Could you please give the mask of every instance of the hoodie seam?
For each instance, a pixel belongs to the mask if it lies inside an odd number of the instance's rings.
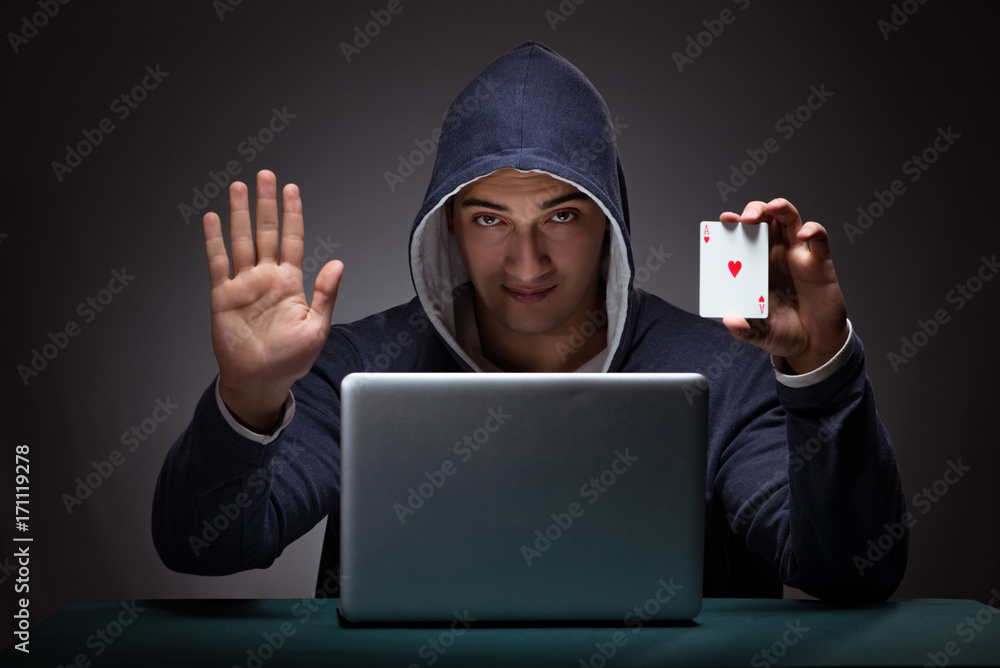
[[[518,102],[521,116],[519,125],[518,150],[518,156],[520,159],[520,154],[524,147],[524,129],[526,113],[524,101],[525,102],[527,83],[532,65],[535,46],[529,50],[524,76],[522,80],[520,95],[520,99]]]

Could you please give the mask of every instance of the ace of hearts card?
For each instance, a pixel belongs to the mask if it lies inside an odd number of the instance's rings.
[[[702,317],[719,318],[729,315],[747,318],[766,318],[768,313],[768,226],[764,224],[725,223],[714,221],[702,221],[700,225],[699,243],[700,249],[699,313]]]

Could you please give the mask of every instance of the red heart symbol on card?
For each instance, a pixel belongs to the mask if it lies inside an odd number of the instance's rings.
[[[706,235],[704,238],[704,240],[707,244],[709,241],[709,236]]]
[[[742,267],[741,261],[730,261],[728,264],[729,269],[733,276],[736,277]]]

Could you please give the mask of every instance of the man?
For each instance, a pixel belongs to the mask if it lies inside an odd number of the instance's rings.
[[[824,599],[853,601],[885,599],[896,589],[905,568],[908,533],[872,562],[856,559],[906,510],[893,450],[876,412],[860,341],[850,327],[823,226],[803,221],[786,199],[749,203],[742,213],[726,212],[721,220],[770,226],[771,310],[766,321],[725,318],[725,326],[688,314],[632,286],[634,273],[625,185],[608,108],[590,82],[573,66],[540,44],[526,43],[493,62],[457,97],[446,118],[429,189],[410,233],[410,266],[417,297],[413,301],[349,325],[329,327],[343,265],[335,260],[319,271],[311,307],[305,301],[302,282],[303,222],[300,194],[292,184],[283,188],[280,251],[276,176],[258,173],[255,249],[245,185],[230,187],[232,278],[217,214],[205,215],[204,228],[211,283],[213,344],[221,371],[163,465],[154,502],[154,542],[166,565],[180,571],[216,575],[270,564],[287,545],[339,507],[339,384],[352,371],[536,371],[681,372],[711,369],[705,588],[707,595],[739,592],[726,554],[757,554],[787,584]],[[383,344],[396,342],[397,356],[385,355]]]

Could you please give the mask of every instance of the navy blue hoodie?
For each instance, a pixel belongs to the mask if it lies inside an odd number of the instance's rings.
[[[468,275],[446,223],[443,204],[467,183],[504,168],[541,172],[571,184],[597,202],[611,223],[602,272],[606,288],[607,348],[580,370],[612,372],[700,372],[709,380],[709,433],[706,502],[705,594],[736,595],[762,591],[756,584],[771,577],[827,600],[883,600],[896,589],[904,573],[909,533],[904,521],[905,503],[892,446],[877,414],[860,341],[854,333],[826,378],[803,388],[775,371],[768,353],[734,340],[722,325],[683,311],[635,287],[626,190],[611,114],[595,88],[575,67],[540,43],[525,43],[495,60],[460,93],[445,116],[431,183],[410,232],[410,266],[416,297],[410,302],[350,324],[333,326],[323,351],[309,374],[294,385],[284,421],[275,434],[253,437],[227,415],[213,385],[205,391],[189,426],[167,454],[154,497],[152,537],[163,562],[173,570],[206,575],[268,567],[286,547],[332,512],[320,572],[322,594],[334,593],[339,486],[340,382],[353,371],[495,371],[479,348]],[[643,263],[664,261],[653,248]]]

